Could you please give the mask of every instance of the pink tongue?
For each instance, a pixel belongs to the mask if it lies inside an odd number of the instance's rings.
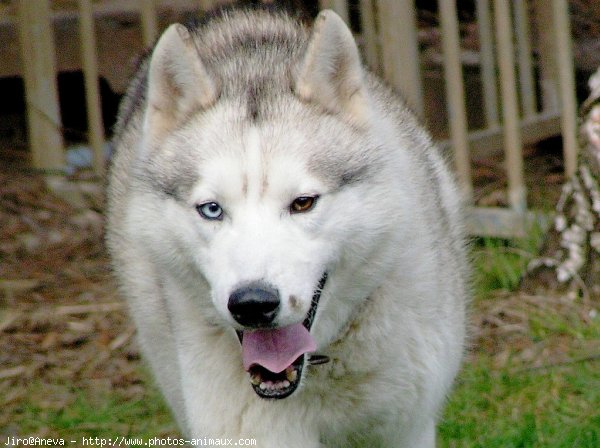
[[[316,344],[309,331],[300,323],[281,328],[249,331],[244,332],[242,343],[242,354],[244,370],[248,371],[252,365],[257,364],[274,373],[280,373],[293,363],[298,357],[304,353],[316,350]]]

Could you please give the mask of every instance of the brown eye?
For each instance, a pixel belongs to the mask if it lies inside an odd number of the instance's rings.
[[[318,196],[302,196],[297,198],[291,203],[290,208],[290,213],[301,213],[306,212],[312,209],[316,203]]]

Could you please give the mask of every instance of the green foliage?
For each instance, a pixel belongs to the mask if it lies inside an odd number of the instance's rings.
[[[439,427],[440,447],[479,447],[483,448],[530,447],[594,448],[600,446],[600,370],[594,362],[575,363],[571,365],[547,369],[515,372],[508,368],[498,371],[492,367],[490,359],[483,357],[476,363],[465,367]]]
[[[158,391],[148,382],[146,390],[132,399],[117,391],[107,391],[99,394],[80,390],[64,392],[76,396],[69,405],[63,408],[47,405],[44,400],[44,384],[32,384],[28,391],[28,399],[23,401],[14,412],[14,424],[20,436],[26,436],[34,434],[46,434],[50,437],[81,441],[83,437],[133,437],[146,439],[154,437],[162,437],[177,435],[177,430],[169,411]]]
[[[485,298],[490,292],[498,290],[513,291],[519,286],[521,278],[525,271],[529,261],[537,256],[543,235],[541,229],[533,228],[526,239],[510,240],[486,237],[474,240],[472,252],[474,275],[475,294],[477,298]]]
[[[561,448],[594,448],[600,446],[600,361],[595,355],[593,341],[600,340],[600,319],[586,319],[574,302],[572,306],[557,310],[551,305],[528,308],[528,333],[523,336],[530,346],[565,346],[565,358],[572,360],[584,359],[580,362],[555,363],[553,359],[541,359],[546,367],[536,368],[527,363],[511,364],[511,357],[519,353],[519,347],[501,346],[512,354],[501,368],[493,355],[481,350],[472,355],[472,360],[464,366],[439,427],[439,447],[514,448],[544,447]],[[494,293],[500,291],[515,291],[528,262],[537,255],[542,233],[536,231],[526,240],[512,241],[487,238],[476,240],[473,249],[475,292],[474,313],[484,301],[498,300]]]

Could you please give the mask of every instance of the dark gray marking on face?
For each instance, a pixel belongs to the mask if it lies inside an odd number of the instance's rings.
[[[260,85],[256,82],[251,82],[247,90],[247,109],[248,119],[252,122],[258,122],[260,118],[260,103],[261,89]]]
[[[298,298],[294,295],[290,295],[289,299],[290,305],[290,307],[294,310],[295,310],[299,309],[300,305],[300,302]]]
[[[350,186],[368,180],[377,170],[378,162],[375,160],[366,160],[346,162],[327,159],[320,157],[314,157],[309,164],[309,170],[314,173],[321,179],[328,184],[334,189],[339,189]]]
[[[134,176],[144,185],[148,185],[152,191],[158,191],[178,201],[185,202],[191,194],[191,191],[198,181],[198,174],[196,168],[196,162],[191,155],[183,151],[176,155],[171,155],[161,152],[153,153],[149,158],[138,161],[134,170]]]
[[[247,174],[245,172],[242,180],[242,195],[247,198],[249,186],[249,182]]]
[[[263,197],[264,197],[269,187],[269,181],[266,170],[264,170],[261,183],[261,189],[260,196]]]
[[[340,188],[345,186],[359,182],[364,179],[368,177],[369,167],[370,166],[364,165],[354,169],[352,169],[342,173],[339,177],[339,184]]]

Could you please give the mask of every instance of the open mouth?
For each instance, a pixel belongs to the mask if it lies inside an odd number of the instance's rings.
[[[293,325],[288,327],[277,329],[256,330],[246,333],[247,342],[244,342],[244,333],[239,331],[237,333],[243,348],[245,367],[249,374],[251,384],[255,392],[262,398],[279,399],[286,398],[294,392],[300,383],[304,367],[308,357],[308,353],[316,349],[310,333],[321,295],[327,279],[327,273],[324,273],[319,282],[313,294],[310,308],[302,324]],[[325,362],[321,356],[315,359],[315,365]],[[258,351],[258,348],[265,353],[247,355],[248,352]],[[260,360],[254,363],[252,356]],[[278,351],[285,353],[269,353]],[[289,348],[294,344],[298,346]]]

